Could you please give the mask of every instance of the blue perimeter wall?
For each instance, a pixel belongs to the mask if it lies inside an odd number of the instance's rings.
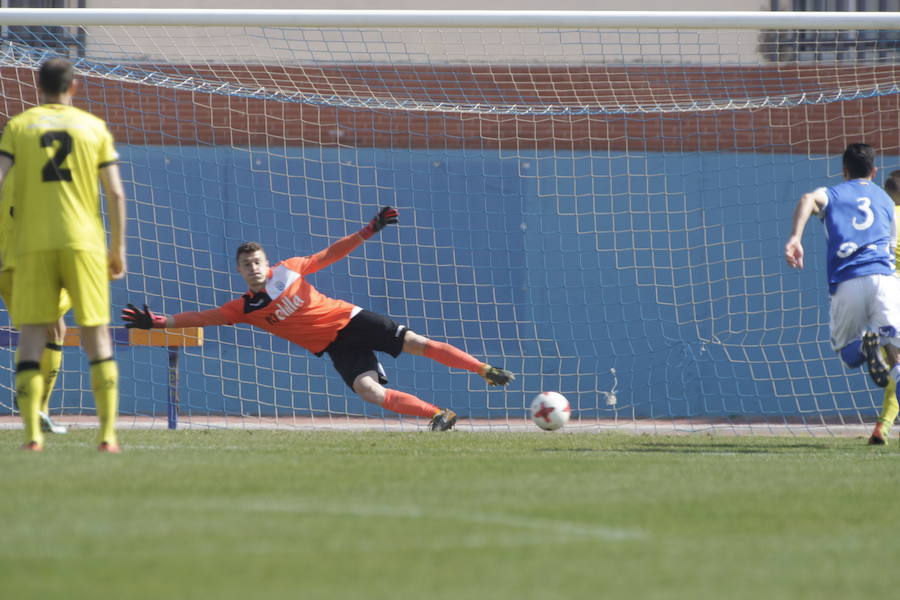
[[[617,386],[619,415],[650,417],[833,414],[873,406],[864,374],[846,372],[827,345],[827,296],[824,289],[823,235],[817,221],[806,227],[807,270],[789,271],[781,255],[798,195],[820,185],[836,183],[840,158],[720,153],[663,154],[307,148],[276,156],[266,149],[196,148],[120,146],[126,180],[130,180],[129,277],[112,285],[115,322],[125,302],[148,303],[158,312],[207,309],[241,294],[245,287],[233,268],[233,249],[243,240],[262,240],[272,261],[316,251],[363,225],[383,203],[401,207],[401,224],[311,279],[318,290],[388,315],[422,333],[464,347],[474,355],[503,364],[521,375],[508,391],[486,391],[480,380],[415,357],[383,358],[396,386],[477,417],[497,414],[495,409],[524,410],[533,394],[545,388],[563,391],[585,418],[611,416],[600,391]],[[181,357],[182,411],[273,414],[294,406],[356,414],[380,414],[357,400],[330,369],[330,364],[269,335],[243,327],[206,328],[207,345]],[[119,348],[123,413],[166,414],[166,351],[158,348]],[[74,349],[67,351],[63,406],[78,406],[75,389],[88,389]]]

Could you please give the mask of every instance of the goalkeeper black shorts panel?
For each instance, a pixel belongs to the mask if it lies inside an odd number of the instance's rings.
[[[363,309],[339,332],[336,338],[323,352],[329,355],[336,370],[351,390],[355,380],[359,375],[368,371],[376,371],[379,376],[379,382],[385,385],[388,381],[384,369],[375,355],[376,351],[385,352],[396,358],[402,353],[405,333],[408,329],[385,316]]]

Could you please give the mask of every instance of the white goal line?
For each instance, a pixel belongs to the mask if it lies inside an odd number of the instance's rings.
[[[131,26],[235,26],[277,27],[426,28],[568,28],[572,29],[613,28],[663,29],[670,28],[719,29],[830,29],[836,30],[867,29],[873,30],[900,29],[900,13],[888,12],[651,11],[455,10],[334,10],[312,9],[281,10],[205,9],[106,9],[102,8],[56,9],[7,8],[0,11],[0,26],[44,25],[95,26],[114,25]]]
[[[838,423],[786,423],[707,421],[652,420],[626,421],[601,420],[570,423],[560,430],[552,432],[540,430],[528,419],[462,419],[455,429],[461,432],[482,433],[530,433],[549,437],[566,434],[607,434],[618,433],[639,435],[672,436],[704,434],[725,437],[779,437],[840,438],[867,437],[871,428],[868,424]],[[389,420],[355,417],[284,417],[280,418],[225,416],[207,416],[181,417],[179,430],[216,430],[220,429],[290,431],[366,431],[411,432],[429,430],[428,420],[411,418]],[[117,427],[120,431],[135,430],[168,430],[166,416],[152,417],[125,414],[118,417]],[[97,417],[85,415],[54,415],[54,421],[71,429],[97,429]],[[21,429],[21,419],[16,416],[0,416],[0,431]]]

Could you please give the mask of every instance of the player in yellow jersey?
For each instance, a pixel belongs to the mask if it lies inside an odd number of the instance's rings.
[[[888,378],[888,384],[884,391],[883,406],[869,440],[869,445],[886,445],[892,426],[898,414],[898,402],[896,394],[896,385],[892,378]],[[894,202],[894,215],[895,223],[900,223],[900,170],[894,170],[885,181],[883,187]],[[895,259],[899,272],[900,270],[900,251]]]
[[[61,366],[62,356],[62,349],[66,328],[63,316],[72,306],[68,295],[64,290],[60,296],[58,321],[48,330],[48,342],[41,356],[40,367],[45,386],[39,413],[40,425],[44,432],[62,434],[67,432],[66,428],[53,422],[49,414],[49,401]],[[11,250],[13,227],[14,200],[12,196],[13,182],[13,172],[11,171],[0,194],[0,297],[9,310],[12,305],[12,290],[14,262]]]
[[[81,326],[82,344],[90,362],[91,385],[100,422],[99,451],[119,452],[115,428],[118,399],[118,374],[108,325],[110,317],[109,280],[125,276],[125,198],[112,137],[102,120],[71,105],[78,84],[72,63],[62,58],[51,58],[42,64],[37,75],[41,104],[9,119],[0,138],[0,184],[10,169],[15,169],[13,196],[16,201],[13,252],[16,269],[13,285],[12,321],[20,332],[16,378],[16,391],[25,431],[24,450],[41,451],[44,441],[38,415],[44,387],[38,364],[47,339],[47,328],[56,322],[60,292],[63,288],[70,294],[76,322]],[[111,241],[108,248],[99,202],[98,177],[104,186]]]

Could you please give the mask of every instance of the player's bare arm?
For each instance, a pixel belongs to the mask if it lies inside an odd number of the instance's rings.
[[[120,279],[124,277],[126,268],[125,247],[126,210],[125,205],[125,195],[118,165],[112,164],[102,167],[99,172],[101,183],[105,191],[110,230],[110,241],[108,253],[109,275],[111,279]]]
[[[800,198],[795,208],[792,221],[792,232],[785,246],[785,258],[788,265],[794,268],[803,269],[804,250],[802,244],[802,237],[806,224],[811,216],[820,213],[822,209],[827,203],[827,197],[823,187],[812,192],[806,193]]]

